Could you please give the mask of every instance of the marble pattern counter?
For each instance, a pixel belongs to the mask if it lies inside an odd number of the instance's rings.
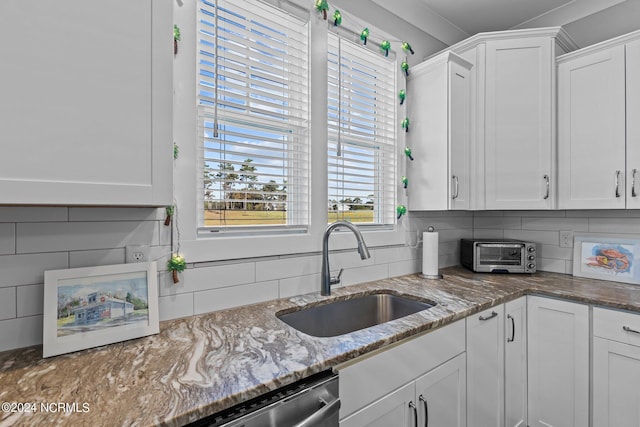
[[[42,360],[42,346],[37,346],[0,353],[0,402],[35,403],[36,412],[0,412],[0,427],[12,425],[97,425],[118,426],[183,425],[302,378],[324,370],[420,332],[432,329],[526,294],[536,294],[562,298],[585,303],[640,312],[640,288],[636,286],[544,272],[533,275],[508,275],[476,274],[460,268],[443,269],[444,280],[425,280],[416,274],[334,289],[331,297],[321,297],[319,292],[170,321],[161,322],[160,334]],[[275,314],[338,298],[343,299],[383,290],[435,301],[439,304],[428,310],[383,324],[337,337],[319,338],[308,336],[288,326],[276,318]],[[41,404],[65,404],[48,413],[42,411]]]

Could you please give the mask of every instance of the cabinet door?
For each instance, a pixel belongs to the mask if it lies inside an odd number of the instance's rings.
[[[627,194],[626,207],[629,209],[640,209],[640,39],[626,45],[626,124],[627,128],[626,143],[626,152]]]
[[[467,423],[469,427],[503,426],[504,378],[504,306],[500,305],[467,317]]]
[[[465,354],[463,353],[426,374],[416,381],[416,393],[420,416],[423,425],[431,427],[464,427],[466,423],[466,381]]]
[[[539,297],[527,297],[528,343],[529,347],[528,370],[529,374],[528,393],[528,422],[531,427],[583,427],[588,425],[589,415],[589,308],[585,305]]]
[[[640,359],[640,347],[630,345],[595,337],[593,347],[593,427],[637,427],[640,423],[640,412],[638,408],[640,404]]]
[[[111,0],[101,3],[78,1],[48,2],[30,2],[8,0],[0,2],[0,27],[9,34],[21,34],[9,43],[3,43],[0,52],[3,62],[0,83],[0,133],[5,149],[0,159],[0,204],[149,205],[164,205],[172,203],[172,17],[172,2],[165,0]]]
[[[527,427],[527,334],[526,297],[505,303],[505,427]]]
[[[547,37],[490,41],[486,43],[486,105],[485,175],[486,209],[548,209],[554,207],[552,203],[554,140],[553,119],[554,90],[552,85],[554,73],[553,60],[553,39]]]
[[[604,51],[600,51],[560,63],[558,67],[558,131],[559,209],[584,209],[625,208],[625,67],[624,46],[617,46]]]
[[[451,177],[449,196],[450,203],[449,208],[453,210],[468,210],[470,206],[470,107],[469,99],[470,91],[470,74],[468,69],[452,61],[449,67],[449,132],[449,158]]]
[[[387,427],[391,426],[406,427],[417,427],[415,421],[417,417],[417,407],[415,404],[415,383],[412,382],[387,395],[350,416],[340,421],[340,427]]]

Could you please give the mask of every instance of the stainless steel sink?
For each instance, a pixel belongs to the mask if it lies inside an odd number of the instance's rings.
[[[344,300],[340,300],[284,314],[277,313],[276,316],[281,320],[296,329],[308,335],[319,337],[332,337],[352,332],[407,316],[414,313],[431,308],[437,304],[430,301],[420,301],[389,293],[377,293],[379,294],[366,295]]]

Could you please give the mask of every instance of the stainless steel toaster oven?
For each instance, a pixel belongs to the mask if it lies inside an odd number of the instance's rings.
[[[509,273],[532,273],[536,272],[536,243],[504,239],[461,239],[461,264],[465,267],[476,272]]]

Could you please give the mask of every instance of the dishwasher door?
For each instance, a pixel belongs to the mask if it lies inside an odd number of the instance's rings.
[[[264,396],[236,406],[219,414],[216,414],[192,424],[194,426],[222,427],[337,427],[339,423],[339,415],[340,401],[338,395],[338,374],[328,372],[315,375],[279,389]]]

